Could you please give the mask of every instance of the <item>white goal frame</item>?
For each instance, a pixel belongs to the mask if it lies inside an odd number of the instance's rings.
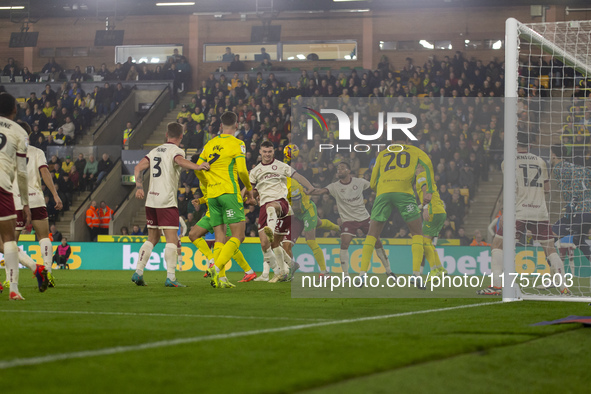
[[[511,169],[515,169],[517,152],[516,148],[518,116],[517,111],[518,90],[519,48],[521,38],[539,47],[545,52],[560,60],[565,64],[587,75],[591,75],[591,65],[581,61],[535,31],[513,18],[509,18],[506,22],[505,41],[505,77],[504,130],[505,134],[504,145],[504,169]],[[508,234],[515,234],[516,175],[515,171],[508,170],[503,173],[504,188],[503,193],[503,234],[503,269],[504,275],[503,292],[503,301],[531,300],[591,302],[591,297],[528,295],[523,294],[511,273],[515,273],[515,237]],[[557,22],[566,24],[572,22]]]

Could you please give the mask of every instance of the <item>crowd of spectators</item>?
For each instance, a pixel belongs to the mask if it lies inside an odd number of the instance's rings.
[[[319,152],[318,144],[334,142],[338,136],[332,131],[317,132],[311,142],[302,138],[306,130],[306,115],[292,119],[292,107],[302,107],[301,98],[328,97],[331,101],[317,99],[315,108],[344,108],[348,110],[366,110],[370,114],[391,110],[382,107],[386,97],[401,112],[410,112],[417,115],[418,123],[413,130],[418,139],[415,144],[429,154],[432,160],[440,193],[447,206],[448,220],[441,235],[456,239],[471,200],[481,180],[488,180],[489,170],[500,169],[503,145],[503,118],[502,103],[494,98],[503,96],[503,64],[492,61],[486,65],[479,61],[464,59],[460,52],[452,58],[432,59],[421,67],[415,66],[409,57],[401,70],[395,70],[384,57],[374,72],[353,70],[333,75],[331,71],[324,72],[303,70],[298,81],[294,84],[278,80],[272,72],[266,79],[260,71],[254,75],[234,73],[230,79],[223,74],[218,78],[213,74],[203,81],[188,105],[183,106],[177,116],[177,121],[186,127],[181,147],[198,151],[220,131],[220,114],[228,110],[234,111],[239,117],[236,137],[245,142],[247,167],[251,169],[260,161],[259,148],[262,141],[271,140],[276,148],[276,159],[283,160],[283,147],[292,142],[298,144],[300,151],[297,160],[291,164],[317,187],[323,187],[335,180],[336,166],[342,159],[349,162],[354,174],[369,179],[378,152],[354,153]],[[190,221],[200,217],[200,213],[192,212],[191,200],[198,181],[190,171],[181,173],[181,184],[185,192],[179,194],[179,207],[182,215]],[[320,217],[340,222],[334,200],[326,194],[321,198],[314,195]],[[401,217],[393,216],[386,231],[399,237],[409,236]],[[247,206],[245,210],[247,218],[247,235],[256,236],[256,219],[259,207]],[[369,193],[366,200],[369,211],[376,196]],[[329,130],[339,129],[334,125],[330,125]],[[375,120],[370,124],[377,127]],[[356,100],[363,97],[368,100]]]

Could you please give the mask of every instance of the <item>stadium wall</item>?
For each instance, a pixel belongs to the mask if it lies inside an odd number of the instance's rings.
[[[409,56],[420,66],[432,55],[441,58],[446,55],[453,56],[456,50],[464,51],[464,40],[504,38],[504,22],[507,17],[514,17],[523,22],[540,22],[542,18],[531,18],[529,7],[484,7],[446,8],[410,8],[387,12],[371,13],[280,14],[272,23],[282,25],[281,41],[354,39],[358,41],[358,59],[353,61],[284,62],[279,65],[287,68],[302,67],[310,70],[315,67],[330,67],[337,70],[343,66],[352,67],[375,68],[383,53],[388,56],[392,65],[399,69],[404,65],[404,59]],[[203,63],[203,44],[208,43],[229,43],[250,42],[251,27],[262,23],[250,14],[244,22],[237,13],[219,18],[207,15],[128,16],[124,20],[116,22],[116,28],[125,30],[124,45],[155,44],[181,44],[193,70],[193,80],[202,79],[221,66],[228,67],[226,62]],[[40,32],[37,48],[8,48],[9,33],[18,30],[18,25],[7,22],[0,24],[0,59],[15,58],[20,65],[26,65],[33,71],[39,71],[48,60],[39,56],[39,48],[64,48],[89,47],[88,57],[56,57],[56,61],[67,69],[73,69],[77,64],[83,68],[88,65],[99,67],[104,61],[111,70],[114,65],[114,47],[93,47],[95,31],[104,29],[104,22],[93,18],[80,19],[64,17],[42,19],[37,23],[31,25],[31,30]],[[421,40],[452,40],[453,50],[395,51],[379,51],[379,41]],[[493,56],[502,59],[503,51],[486,50],[482,51],[466,51],[466,57],[481,58],[486,64]],[[587,14],[582,12],[565,15],[564,8],[552,6],[547,13],[549,19],[580,18]],[[246,61],[247,68],[257,67],[260,63]]]

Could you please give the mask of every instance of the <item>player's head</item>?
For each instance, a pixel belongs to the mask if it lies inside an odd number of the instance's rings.
[[[236,130],[237,116],[234,112],[230,111],[227,111],[222,114],[220,118],[222,125],[222,132],[225,133],[232,133]]]
[[[518,148],[525,149],[527,149],[529,145],[530,141],[529,133],[524,131],[518,131],[517,136],[517,144]]]
[[[183,133],[183,126],[178,123],[174,122],[170,122],[167,126],[167,130],[166,135],[167,139],[171,142],[179,141],[182,139]]]
[[[551,160],[552,164],[555,164],[563,160],[563,158],[566,154],[566,147],[559,145],[553,145],[551,148]]]
[[[350,166],[348,162],[342,161],[337,166],[337,177],[341,180],[346,179],[350,176],[351,170]]]
[[[29,124],[21,120],[18,120],[17,123],[24,129],[27,134],[27,135],[31,135],[32,131],[32,130]]]
[[[16,105],[17,103],[15,98],[11,95],[5,92],[0,93],[0,116],[13,120],[15,118],[17,111]]]
[[[262,142],[260,147],[259,152],[262,158],[262,163],[264,164],[268,164],[272,162],[274,158],[274,144],[270,141],[267,140]]]

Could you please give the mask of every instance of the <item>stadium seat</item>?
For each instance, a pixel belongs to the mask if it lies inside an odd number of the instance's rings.
[[[466,205],[469,203],[469,189],[465,188],[459,189],[460,191],[460,195],[463,196],[464,196],[464,201]]]
[[[359,177],[363,177],[363,176],[365,173],[369,168],[360,168],[358,174]]]

